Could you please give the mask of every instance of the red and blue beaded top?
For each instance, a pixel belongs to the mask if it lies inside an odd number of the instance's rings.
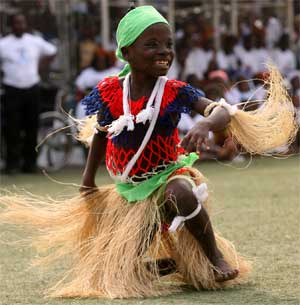
[[[180,140],[177,127],[181,113],[190,113],[193,107],[193,103],[203,96],[203,92],[190,86],[186,83],[175,80],[168,80],[165,87],[159,114],[156,124],[151,137],[149,141],[136,163],[131,170],[129,174],[133,181],[141,181],[164,169],[168,165],[177,161],[178,156],[184,152],[178,145]],[[106,78],[97,84],[91,93],[82,100],[86,110],[86,115],[91,115],[98,114],[98,122],[100,126],[104,126],[109,125],[123,114],[123,89],[118,76]],[[121,176],[127,165],[140,146],[149,127],[149,123],[135,123],[135,130],[129,131],[125,128],[119,135],[108,139],[106,154],[106,165],[108,170],[113,177]],[[135,116],[146,106],[148,98],[144,96],[138,100],[129,100],[131,114]]]

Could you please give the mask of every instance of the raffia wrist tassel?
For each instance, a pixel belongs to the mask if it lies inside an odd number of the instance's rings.
[[[204,111],[204,115],[205,117],[209,116],[216,107],[222,107],[226,109],[230,115],[230,116],[234,116],[238,109],[237,105],[230,105],[229,102],[228,104],[224,98],[221,98],[219,102],[213,102],[211,103],[206,107]]]
[[[214,102],[210,103],[205,109],[204,112],[204,116],[207,117],[211,114],[212,110],[219,106],[220,106],[218,102]]]
[[[297,131],[299,127],[296,121],[295,110],[291,99],[288,94],[284,84],[283,78],[276,67],[270,65],[269,68],[270,75],[266,83],[269,89],[266,96],[268,96],[261,107],[256,110],[250,111],[245,111],[237,109],[235,114],[231,117],[231,121],[228,128],[236,142],[240,143],[246,151],[252,154],[269,155],[275,155],[278,149],[285,147],[287,148],[294,140]],[[281,149],[280,154],[286,151]]]
[[[76,137],[76,139],[88,145],[90,145],[92,139],[95,132],[95,124],[97,124],[97,116],[95,115],[93,115],[77,122],[78,133]]]
[[[230,104],[226,102],[224,98],[223,98],[221,99],[220,99],[219,103],[221,107],[225,108],[228,112],[230,116],[234,116],[236,113],[238,109],[237,105],[230,105]]]

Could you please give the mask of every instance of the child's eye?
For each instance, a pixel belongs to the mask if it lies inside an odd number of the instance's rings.
[[[149,42],[145,44],[145,46],[150,47],[157,47],[158,45],[158,43],[156,42]]]
[[[170,48],[174,47],[173,46],[173,42],[171,41],[167,43],[167,47]]]

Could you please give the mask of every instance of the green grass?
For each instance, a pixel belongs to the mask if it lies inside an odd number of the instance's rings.
[[[19,245],[11,246],[0,244],[0,305],[30,304],[73,305],[109,305],[127,305],[178,304],[182,305],[197,304],[242,305],[246,304],[255,305],[283,305],[300,304],[300,159],[296,157],[282,160],[270,159],[255,159],[248,169],[239,169],[215,163],[205,163],[201,166],[201,170],[210,181],[213,189],[213,201],[212,218],[215,229],[234,242],[238,250],[249,257],[253,262],[253,271],[248,283],[240,287],[218,291],[187,291],[183,293],[160,298],[120,300],[90,299],[81,300],[75,299],[43,299],[43,292],[57,271],[53,269],[46,273],[36,269],[28,269],[31,258],[35,256],[34,250],[23,247]],[[22,175],[15,177],[2,177],[1,186],[7,188],[12,189],[12,184],[38,194],[49,194],[55,196],[77,191],[76,187],[58,184],[41,175],[36,176]],[[80,171],[75,169],[70,169],[50,176],[62,182],[80,183]],[[1,226],[0,231],[0,239],[15,232],[13,228]],[[110,182],[102,167],[98,179],[98,184]]]

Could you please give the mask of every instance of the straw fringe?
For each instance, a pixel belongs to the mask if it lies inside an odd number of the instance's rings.
[[[297,125],[294,107],[285,87],[283,79],[279,71],[275,66],[269,65],[269,70],[270,74],[269,79],[265,82],[268,89],[267,99],[263,103],[261,107],[253,111],[247,111],[238,110],[236,114],[232,117],[228,128],[236,141],[243,146],[246,151],[252,154],[269,155],[274,155],[285,152],[290,144],[294,141],[299,126]]]
[[[95,132],[95,128],[94,127],[96,123],[97,125],[97,115],[92,115],[80,121],[80,122],[78,125],[78,133],[76,137],[78,141],[80,141],[87,145],[91,144],[90,143],[90,140],[93,136]]]
[[[162,206],[158,205],[156,195],[134,205],[128,204],[116,191],[114,185],[109,185],[100,188],[94,192],[84,197],[78,196],[61,202],[34,196],[9,195],[0,197],[0,202],[6,208],[0,214],[0,223],[6,223],[24,225],[33,228],[39,238],[32,238],[32,244],[44,255],[34,263],[44,265],[65,258],[71,263],[71,267],[57,284],[50,289],[47,294],[54,297],[96,297],[121,298],[159,296],[177,292],[182,289],[181,284],[187,284],[199,289],[215,289],[240,283],[249,271],[248,263],[237,254],[233,246],[229,241],[217,236],[218,244],[225,258],[231,266],[239,268],[240,273],[237,279],[223,283],[215,283],[213,269],[198,243],[185,228],[173,234],[162,233],[161,226],[162,219],[160,214]],[[173,258],[176,262],[178,269],[176,274],[163,277],[159,277],[159,271],[155,263],[157,258]],[[152,262],[153,267],[150,271],[145,262]]]

